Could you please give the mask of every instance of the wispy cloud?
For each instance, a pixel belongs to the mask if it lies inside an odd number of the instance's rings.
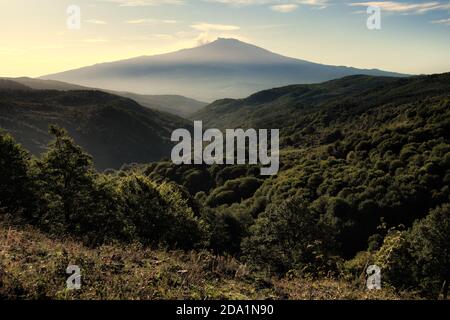
[[[108,42],[108,40],[104,38],[86,38],[88,39],[84,39],[83,42],[88,43],[104,43]]]
[[[129,20],[125,21],[125,23],[130,24],[141,24],[146,25],[165,24],[175,24],[179,22],[176,20],[166,19],[162,20],[160,19],[142,18],[144,19],[139,19]]]
[[[296,4],[282,4],[278,5],[274,5],[270,6],[270,9],[277,12],[283,13],[287,13],[295,11],[299,6]]]
[[[197,30],[205,32],[212,31],[235,31],[240,29],[240,27],[235,25],[234,25],[214,24],[201,22],[202,23],[198,23],[191,25],[191,27]]]
[[[328,7],[330,3],[328,0],[298,0],[297,3],[309,6],[313,6],[318,8],[320,9],[324,9]]]
[[[93,19],[86,20],[87,24],[88,23],[99,25],[106,25],[107,23],[107,22],[103,20]]]
[[[435,20],[431,21],[431,23],[436,24],[443,24],[449,26],[450,26],[450,18],[445,19]]]
[[[368,2],[361,2],[349,3],[349,6],[362,7],[374,6],[379,7],[383,10],[389,12],[407,14],[421,14],[426,13],[430,11],[441,10],[445,10],[450,9],[450,3],[443,3],[435,1],[433,2],[411,3],[406,2],[386,1],[370,1]]]
[[[114,3],[120,6],[125,7],[132,7],[149,6],[170,5],[180,5],[185,4],[186,0],[99,0],[102,2],[107,2]]]
[[[197,45],[201,45],[205,44],[214,40],[218,37],[235,32],[241,29],[240,26],[235,25],[217,24],[204,22],[201,22],[191,25],[191,28],[201,32],[196,36],[195,42],[196,40]],[[233,37],[237,37],[234,34]]]
[[[295,10],[302,5],[306,6],[315,7],[321,9],[328,7],[330,1],[326,0],[293,0],[289,1],[275,0],[204,0],[202,1],[220,3],[235,7],[249,6],[254,5],[268,5],[271,10],[284,13],[291,12]]]

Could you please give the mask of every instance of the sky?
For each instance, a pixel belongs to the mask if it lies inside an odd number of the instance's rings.
[[[218,37],[236,38],[286,56],[327,64],[351,66],[359,68],[375,68],[411,74],[441,73],[450,71],[450,1],[375,1],[351,0],[145,0],[0,0],[0,76],[16,77],[23,76],[35,77],[103,62],[119,60],[138,56],[159,54],[197,46],[214,40]],[[369,5],[380,8],[381,29],[371,31],[367,26]],[[72,11],[73,6],[80,9],[80,29],[76,28],[76,11]]]

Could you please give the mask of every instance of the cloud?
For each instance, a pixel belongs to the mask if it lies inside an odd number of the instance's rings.
[[[132,7],[149,6],[170,5],[181,5],[185,4],[185,0],[99,0],[102,2],[108,2],[117,4],[122,7]]]
[[[211,31],[233,31],[240,30],[240,27],[235,25],[231,25],[215,24],[200,22],[202,23],[198,23],[191,25],[192,28],[197,30],[200,31],[206,32]]]
[[[420,14],[435,10],[443,10],[450,9],[450,3],[443,3],[435,1],[433,2],[411,3],[391,1],[372,1],[370,2],[363,2],[349,3],[350,6],[361,6],[365,7],[374,6],[379,7],[383,10],[388,12],[408,14],[414,13],[415,14]]]
[[[88,23],[99,25],[106,25],[107,23],[106,21],[95,19],[89,19],[91,20],[86,20],[87,24]]]
[[[329,1],[327,0],[300,0],[295,2],[305,5],[318,7],[320,9],[324,9],[328,7],[329,3]]]
[[[295,11],[298,7],[298,5],[296,4],[281,4],[279,5],[274,5],[270,6],[270,9],[277,12],[283,13],[287,13]]]
[[[275,3],[280,1],[268,0],[203,0],[206,2],[213,2],[220,3],[236,7],[254,5],[270,4]]]
[[[450,18],[445,19],[435,20],[431,21],[431,23],[436,24],[443,24],[449,26],[450,26]]]
[[[125,23],[130,24],[142,24],[147,25],[166,24],[174,24],[178,23],[178,21],[169,19],[163,19],[165,20],[157,19],[152,19],[145,18],[141,19],[137,19],[125,21]]]
[[[289,1],[273,0],[204,0],[202,1],[220,3],[235,7],[238,7],[254,5],[268,5],[271,10],[279,12],[291,12],[296,9],[301,5],[316,7],[320,9],[326,8],[329,4],[329,0],[293,0]]]
[[[200,22],[192,25],[191,24],[191,28],[201,32],[197,36],[195,40],[198,45],[203,45],[208,43],[214,40],[218,37],[223,36],[231,32],[240,30],[240,27],[236,25],[214,24],[205,22]]]
[[[103,38],[86,38],[88,39],[84,39],[83,42],[88,43],[104,43],[108,42],[108,40]]]

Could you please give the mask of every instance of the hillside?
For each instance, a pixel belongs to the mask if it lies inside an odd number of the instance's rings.
[[[291,86],[263,91],[241,100],[230,99],[217,101],[192,117],[206,121],[205,127],[234,128],[281,128],[281,169],[278,175],[268,178],[261,178],[252,166],[214,167],[174,166],[168,162],[150,165],[145,173],[154,179],[168,179],[184,186],[202,203],[217,213],[219,221],[227,221],[227,228],[215,244],[218,248],[240,252],[253,257],[259,265],[267,265],[282,272],[312,263],[317,269],[322,264],[310,261],[302,246],[296,251],[291,247],[303,241],[306,235],[319,239],[321,256],[334,253],[346,259],[358,258],[359,251],[369,256],[381,248],[392,227],[411,235],[414,223],[450,202],[450,73],[401,79],[356,76],[316,85]],[[307,229],[299,229],[305,222],[295,220],[297,216],[309,216],[315,217]],[[292,209],[288,209],[289,201],[296,201]],[[278,254],[267,255],[268,247]],[[314,225],[321,225],[314,237]],[[406,287],[406,280],[395,285]],[[334,259],[330,256],[324,260],[330,263]],[[448,205],[444,211],[448,218]],[[435,283],[433,291],[441,285]]]
[[[0,127],[11,133],[23,146],[34,154],[39,155],[45,149],[50,139],[47,128],[51,124],[56,124],[67,129],[77,142],[93,155],[96,167],[101,170],[109,168],[120,168],[123,164],[138,162],[144,163],[159,160],[164,157],[170,156],[172,145],[170,138],[173,130],[180,127],[188,127],[190,124],[178,117],[144,108],[132,100],[99,91],[65,91],[34,90],[30,91],[0,91]]]
[[[401,295],[387,289],[377,292],[367,292],[348,282],[329,279],[318,280],[313,282],[300,279],[279,279],[253,273],[244,265],[233,258],[217,256],[205,251],[193,252],[153,250],[136,246],[104,246],[94,249],[86,247],[72,240],[63,240],[53,239],[31,228],[20,229],[9,228],[0,223],[0,299],[72,299],[133,300],[178,299],[214,300],[218,299],[231,300],[264,299],[268,297],[275,299],[331,300],[384,299],[418,298],[411,295]],[[82,276],[82,289],[78,291],[65,290],[67,276],[64,271],[69,264],[81,266]]]
[[[31,88],[18,82],[9,80],[7,79],[1,79],[0,77],[0,90],[31,90]]]
[[[182,117],[186,117],[206,106],[207,103],[181,96],[171,95],[140,95],[135,93],[114,91],[110,90],[103,90],[106,92],[134,100],[143,106],[152,109],[173,114]],[[0,78],[0,88],[8,83],[14,82],[17,88],[25,89],[25,88],[37,90],[56,90],[61,91],[84,90],[97,90],[99,89],[76,85],[65,82],[24,77],[18,78]],[[17,87],[19,85],[24,85],[21,87]]]
[[[133,100],[137,102],[142,106],[176,115],[181,117],[186,118],[205,107],[207,103],[192,99],[183,96],[175,95],[142,95],[128,92],[124,92],[108,91],[114,94],[122,96]]]
[[[120,61],[98,64],[82,68],[45,76],[41,78],[63,81],[91,87],[120,91],[127,91],[142,94],[175,94],[194,98],[203,101],[211,101],[224,98],[241,98],[257,91],[285,85],[307,83],[316,83],[351,75],[364,74],[378,76],[401,76],[400,74],[373,69],[358,69],[349,67],[325,65],[287,57],[277,54],[256,46],[234,39],[220,38],[216,41],[198,47],[155,56],[144,56]]]
[[[317,85],[293,86],[263,91],[243,100],[221,100],[209,106],[205,118],[211,126],[256,126],[281,129],[280,172],[274,176],[261,176],[257,165],[174,165],[169,159],[100,173],[95,171],[88,155],[62,129],[51,128],[52,140],[42,157],[34,159],[8,135],[0,133],[0,167],[0,216],[11,229],[4,228],[6,255],[0,262],[6,264],[8,297],[61,295],[56,273],[73,260],[60,258],[61,252],[74,250],[74,260],[90,270],[95,280],[88,278],[89,291],[77,292],[82,297],[207,298],[211,297],[238,298],[340,298],[369,297],[362,290],[368,266],[375,265],[382,269],[382,288],[389,288],[386,299],[400,297],[448,298],[450,222],[450,106],[449,73],[401,79],[359,76],[346,78]],[[46,110],[45,116],[67,115],[62,122],[79,142],[79,131],[72,129],[70,120],[76,118],[80,124],[89,123],[83,117],[94,119],[95,126],[83,126],[84,132],[103,126],[105,119],[110,120],[111,108],[120,117],[107,122],[108,126],[119,133],[96,147],[102,151],[114,140],[121,142],[133,135],[149,111],[129,100],[99,92],[76,91],[69,93],[38,91],[17,98],[18,91],[4,91],[5,100],[1,114],[14,118],[14,110],[26,110],[19,118],[31,122],[23,114],[40,115],[34,105]],[[22,268],[44,263],[49,273],[28,274]],[[235,266],[224,274],[215,270],[224,260]],[[111,278],[104,279],[105,262],[112,261]],[[111,281],[111,292],[95,287],[96,283]],[[31,230],[22,238],[14,236],[24,225]],[[157,266],[147,263],[146,257],[156,252]],[[142,274],[148,275],[151,285],[142,287]],[[243,268],[248,268],[248,275],[241,278]],[[93,131],[97,136],[104,137],[104,131]],[[32,252],[25,259],[19,252]],[[105,112],[95,118],[97,108]],[[123,137],[118,129],[126,127]],[[139,147],[145,145],[136,137]],[[119,143],[128,148],[134,144]]]
[[[329,117],[330,121],[347,120],[338,110],[343,108],[349,110],[354,116],[365,111],[370,108],[390,104],[398,105],[400,103],[413,102],[420,98],[448,94],[450,90],[450,73],[436,75],[404,78],[357,76],[351,76],[319,84],[303,85],[295,85],[271,89],[256,93],[244,99],[225,99],[216,101],[198,112],[189,117],[194,120],[203,120],[208,127],[231,128],[245,127],[262,128],[281,128],[285,133],[287,128],[293,125],[301,129],[309,124],[304,119],[306,115],[320,112],[330,113]]]
[[[2,78],[5,80],[13,81],[21,84],[35,90],[55,90],[60,91],[81,90],[90,90],[91,88],[86,87],[72,84],[64,82],[51,80],[43,80],[34,78],[26,77],[18,77],[14,78]]]

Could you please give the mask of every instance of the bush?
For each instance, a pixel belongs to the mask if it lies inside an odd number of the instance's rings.
[[[258,267],[268,268],[278,273],[284,273],[292,269],[308,272],[316,273],[328,269],[330,260],[330,249],[332,246],[330,227],[322,222],[319,216],[305,206],[302,200],[298,199],[293,199],[285,202],[280,206],[272,207],[259,216],[255,223],[250,229],[250,236],[243,241],[243,253],[249,262]]]
[[[168,219],[170,226],[161,240],[162,241],[170,245],[186,249],[191,248],[204,243],[206,240],[206,235],[205,224],[195,213],[193,209],[189,204],[190,199],[186,198],[183,194],[183,189],[179,186],[173,183],[163,183],[156,188],[160,194],[163,201],[164,209],[169,217]]]
[[[414,260],[410,253],[411,250],[407,232],[392,229],[385,238],[382,246],[379,251],[375,255],[375,264],[381,268],[382,272],[383,281],[399,289],[409,288],[415,286],[414,271]]]
[[[420,286],[424,292],[433,297],[438,297],[441,290],[445,298],[447,297],[448,288],[450,280],[450,204],[446,204],[431,211],[427,217],[415,223],[409,234],[409,239],[414,259],[417,266],[417,276]]]
[[[410,230],[406,231],[392,231],[385,239],[382,247],[376,254],[376,263],[383,271],[383,276],[387,282],[393,285],[397,288],[402,289],[414,287],[418,289],[425,295],[433,298],[437,298],[441,292],[446,298],[450,279],[450,205],[446,204],[431,211],[429,215],[425,218],[416,222]]]

